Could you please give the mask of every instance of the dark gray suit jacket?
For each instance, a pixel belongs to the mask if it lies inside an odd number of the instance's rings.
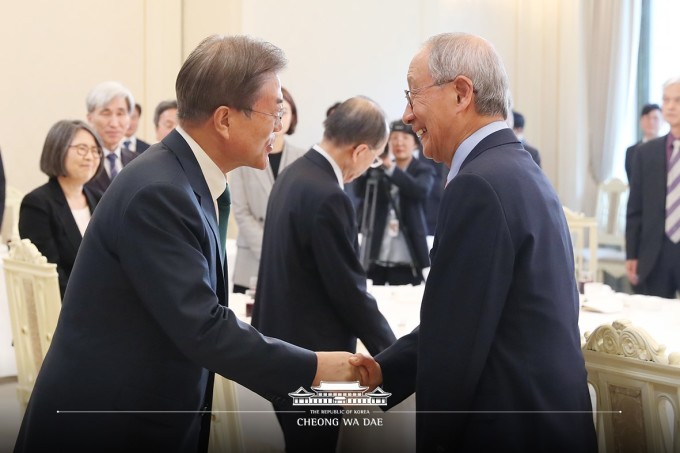
[[[358,336],[371,354],[376,354],[394,342],[396,338],[372,296],[366,292],[366,276],[357,256],[357,231],[353,205],[339,185],[330,163],[315,150],[311,150],[291,164],[279,175],[270,195],[265,222],[262,251],[252,323],[264,333],[304,347],[319,350],[342,350],[351,352],[355,350]]]
[[[627,211],[626,232],[626,251],[627,259],[638,259],[637,271],[641,284],[654,268],[659,257],[665,233],[665,209],[667,172],[666,149],[666,143],[668,135],[641,144],[635,148],[629,183],[629,195]]]
[[[465,160],[458,175],[447,185],[442,200],[431,258],[431,266],[422,301],[420,326],[376,357],[382,368],[385,391],[392,393],[388,401],[393,406],[415,391],[417,447],[420,452],[526,451],[579,452],[596,451],[597,447],[578,325],[579,308],[571,243],[561,203],[543,172],[533,162],[510,129],[503,129],[483,139]],[[531,415],[520,411],[536,411]]]
[[[290,402],[289,392],[311,384],[316,371],[316,354],[264,336],[240,320],[227,307],[227,289],[222,267],[214,202],[194,154],[176,129],[119,174],[98,205],[81,245],[63,303],[58,325],[34,388],[17,441],[16,451],[206,451],[212,398],[212,372],[219,373],[276,402]],[[82,415],[57,413],[57,411],[99,411]]]
[[[28,238],[46,258],[48,262],[57,264],[60,288],[62,299],[64,294],[82,238],[81,234],[62,190],[56,178],[50,178],[48,182],[29,193],[22,200],[19,217],[19,232],[21,238]],[[83,188],[91,214],[100,199],[87,186]]]

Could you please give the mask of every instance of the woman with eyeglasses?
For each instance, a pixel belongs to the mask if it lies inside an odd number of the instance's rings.
[[[277,132],[273,145],[273,150],[268,154],[269,163],[265,171],[243,166],[229,173],[232,201],[232,211],[238,226],[237,250],[233,272],[233,292],[243,293],[250,287],[254,285],[258,272],[262,243],[264,222],[267,204],[272,187],[278,175],[285,167],[304,154],[306,150],[290,145],[285,139],[286,135],[292,135],[295,130],[298,118],[296,105],[288,90],[282,87],[283,99],[283,115],[281,119],[282,129]]]
[[[83,236],[99,197],[84,185],[102,170],[102,146],[95,132],[84,122],[77,120],[63,120],[58,122],[49,130],[44,144],[40,161],[40,168],[49,178],[48,182],[29,193],[22,200],[19,217],[19,231],[21,238],[28,238],[47,259],[48,263],[56,263],[62,299]]]

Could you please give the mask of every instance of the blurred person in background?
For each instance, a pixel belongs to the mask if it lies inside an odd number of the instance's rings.
[[[136,136],[142,111],[141,105],[135,102],[135,106],[130,116],[130,122],[122,145],[129,150],[139,154],[145,151],[150,145],[150,144],[140,139]]]
[[[82,121],[74,120],[62,120],[53,125],[46,137],[40,161],[40,170],[49,177],[48,182],[27,194],[22,200],[19,217],[19,230],[21,238],[28,238],[46,258],[48,262],[56,264],[61,294],[63,298],[80,244],[98,200],[98,195],[85,185],[102,169],[102,146],[92,128]]]
[[[101,141],[103,148],[104,171],[100,173],[87,184],[89,188],[101,195],[106,191],[111,182],[126,165],[139,155],[125,148],[121,145],[129,126],[130,116],[134,109],[135,102],[131,92],[119,82],[110,81],[101,83],[93,88],[88,95],[86,101],[88,121]]]
[[[266,169],[262,170],[243,166],[234,170],[229,175],[232,194],[232,211],[238,226],[237,249],[233,274],[233,292],[243,293],[254,284],[258,274],[268,199],[275,181],[282,170],[295,160],[304,154],[305,150],[294,146],[287,142],[285,137],[294,133],[298,120],[297,107],[289,91],[282,87],[284,116],[282,118],[282,128],[277,132],[273,145],[273,149],[268,155],[268,164]]]
[[[627,148],[625,158],[625,169],[627,177],[630,183],[632,175],[632,171],[631,167],[634,161],[634,156],[640,145],[658,137],[661,125],[663,120],[661,108],[658,104],[648,103],[650,104],[645,104],[641,110],[640,119],[640,129],[642,133],[642,139],[633,145]]]
[[[389,151],[383,154],[381,166],[370,170],[356,180],[355,187],[356,195],[362,199],[361,222],[374,222],[370,225],[361,225],[363,231],[371,231],[367,276],[377,285],[417,285],[423,282],[423,269],[429,267],[429,251],[426,237],[428,233],[425,214],[426,201],[432,189],[434,179],[432,167],[414,157],[414,151],[419,149],[419,139],[410,126],[398,120],[391,123],[389,141]],[[374,187],[376,191],[375,203],[366,199],[367,190]]]
[[[154,122],[157,142],[163,140],[177,125],[177,101],[173,99],[169,100],[161,101],[157,106],[154,113]]]

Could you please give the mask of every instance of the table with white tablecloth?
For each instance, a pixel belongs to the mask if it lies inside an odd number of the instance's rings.
[[[601,300],[593,296],[590,305],[583,300],[585,307],[580,310],[579,325],[582,336],[603,324],[610,324],[617,319],[628,319],[636,326],[644,329],[658,342],[667,346],[667,352],[680,352],[680,300],[617,293]],[[384,419],[385,427],[342,429],[339,451],[346,452],[356,451],[358,445],[373,445],[376,451],[410,452],[415,450],[415,400],[413,396],[383,415],[377,406],[371,416],[375,417],[377,412]],[[261,449],[283,450],[283,438],[270,404],[264,399],[239,385],[237,390],[239,410],[260,412],[243,412],[241,416],[245,445]],[[381,310],[398,337],[405,335],[419,324],[419,312],[424,286],[371,286],[370,291],[375,297]],[[241,295],[230,295],[230,306],[241,319],[249,321],[245,316],[245,305],[249,298]]]

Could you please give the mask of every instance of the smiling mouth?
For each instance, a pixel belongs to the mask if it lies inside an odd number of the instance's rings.
[[[427,130],[426,128],[422,128],[415,132],[419,139],[420,139],[425,132],[427,132]]]

